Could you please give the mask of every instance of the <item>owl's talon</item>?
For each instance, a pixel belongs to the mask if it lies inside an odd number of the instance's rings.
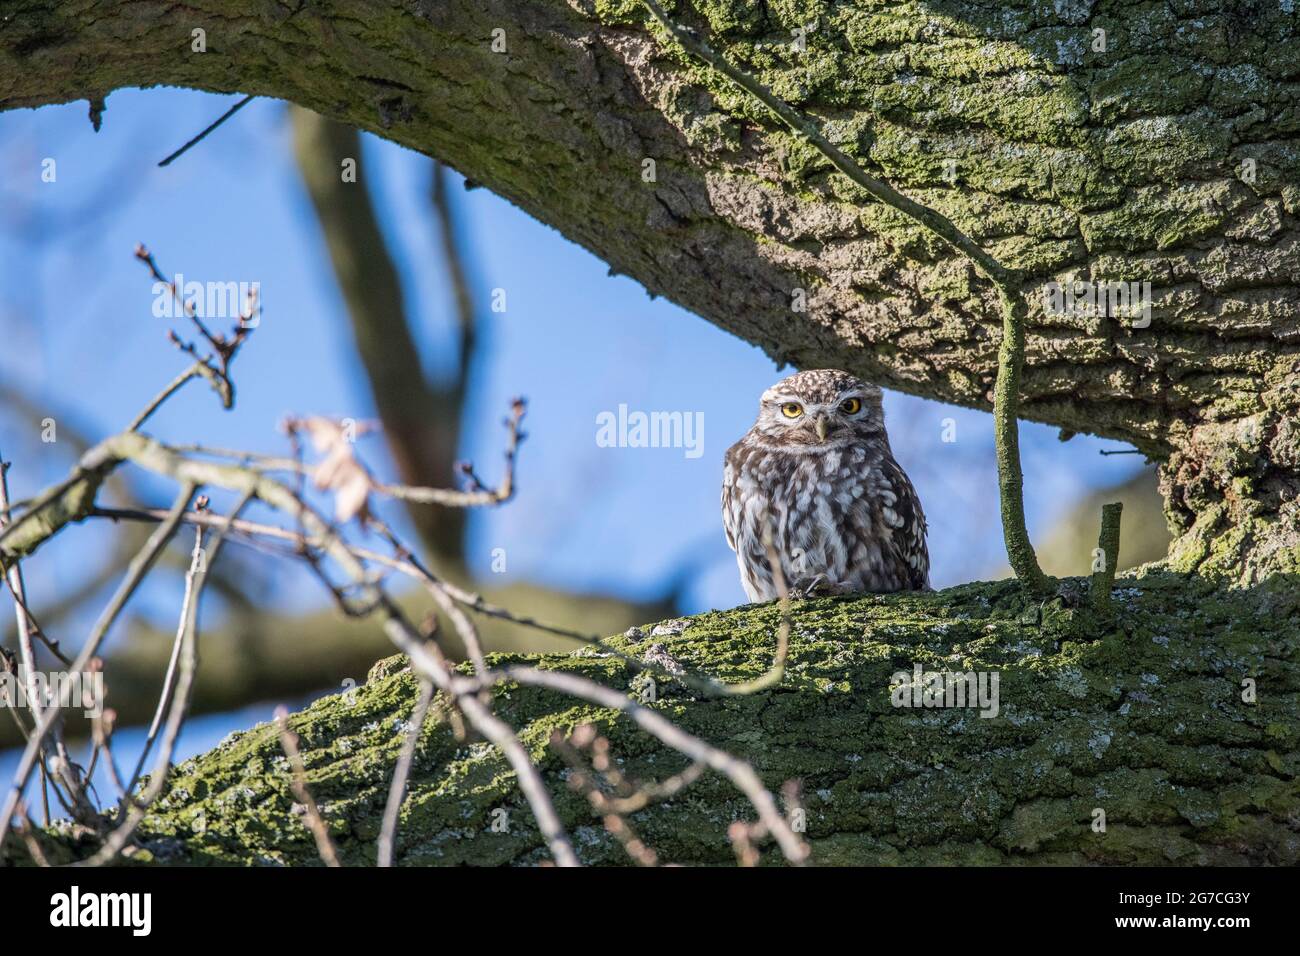
[[[807,600],[821,596],[828,596],[834,592],[828,579],[823,574],[819,574],[790,589],[788,597],[792,600]]]

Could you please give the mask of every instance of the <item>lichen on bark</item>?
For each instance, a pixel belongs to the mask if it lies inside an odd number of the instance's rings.
[[[1300,602],[1293,583],[1275,580],[1245,591],[1152,568],[1118,579],[1112,613],[1097,618],[1088,605],[1030,599],[1014,581],[974,584],[941,592],[808,601],[796,605],[787,677],[772,691],[737,698],[701,699],[682,687],[659,683],[655,708],[690,731],[751,761],[769,788],[800,780],[813,864],[1197,864],[1300,863]],[[148,816],[137,863],[315,865],[315,848],[292,797],[276,729],[267,723],[231,736],[213,751],[176,766],[165,796]],[[536,864],[547,859],[544,844],[502,755],[487,743],[457,740],[447,720],[426,724],[401,818],[396,862],[407,865]],[[416,695],[416,682],[399,656],[379,663],[362,688],[321,699],[291,718],[307,765],[307,779],[346,863],[372,864],[387,785]],[[506,684],[494,690],[494,708],[515,727],[541,768],[584,863],[629,862],[582,797],[567,790],[565,763],[547,746],[551,732],[591,721],[608,737],[623,772],[642,780],[667,778],[687,763],[617,715],[546,691]],[[770,664],[779,608],[767,604],[691,617],[680,634],[612,639],[631,651],[656,643],[681,664],[733,682],[759,676]],[[709,864],[733,862],[726,826],[753,813],[726,780],[710,774],[681,795],[630,816],[631,824],[664,861]],[[919,663],[925,671],[999,673],[998,713],[986,719],[976,709],[895,707],[890,682]],[[622,661],[587,648],[565,655],[502,658],[569,670],[638,695],[640,678]],[[52,839],[50,852],[70,859],[78,850]]]

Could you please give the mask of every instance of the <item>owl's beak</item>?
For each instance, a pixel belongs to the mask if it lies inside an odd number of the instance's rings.
[[[818,416],[815,420],[815,428],[820,441],[826,441],[828,430],[828,424],[825,416]]]

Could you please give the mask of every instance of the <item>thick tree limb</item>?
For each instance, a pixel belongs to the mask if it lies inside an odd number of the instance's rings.
[[[973,864],[1018,863],[1192,864],[1299,863],[1300,675],[1293,622],[1300,614],[1294,590],[1278,582],[1236,592],[1173,574],[1149,573],[1117,581],[1115,616],[1034,599],[1009,580],[928,594],[818,600],[797,605],[786,678],[778,688],[746,697],[704,699],[666,683],[646,710],[668,717],[683,731],[749,760],[769,789],[790,778],[802,780],[811,864]],[[263,724],[178,767],[142,828],[146,850],[175,862],[319,864],[314,843],[298,819],[274,724]],[[530,864],[546,859],[545,839],[524,811],[505,757],[493,748],[466,746],[444,722],[429,721],[416,751],[394,851],[397,864]],[[290,720],[311,755],[306,780],[322,807],[344,864],[372,864],[391,777],[420,688],[400,657],[377,664],[364,688],[318,701]],[[551,734],[591,722],[609,741],[623,776],[643,784],[669,780],[693,759],[650,740],[620,708],[581,705],[546,687],[506,684],[493,691],[492,704],[538,762],[583,863],[629,863],[618,839],[604,830],[586,798],[561,785],[569,766],[549,745]],[[627,822],[663,862],[729,864],[733,853],[722,835],[731,820],[753,815],[747,803],[724,778],[707,773],[667,799],[631,809]],[[683,664],[734,681],[756,678],[767,670],[780,608],[770,605],[700,615],[677,637],[657,638]],[[983,671],[1000,675],[997,716],[980,717],[978,708],[893,707],[890,685],[916,663],[928,671]],[[491,659],[492,667],[532,668],[585,677],[642,700],[643,680],[620,659],[593,653]],[[44,848],[54,862],[71,857],[71,848],[51,842]],[[490,825],[498,809],[509,814],[508,830]],[[1247,677],[1257,685],[1257,697],[1242,699]],[[15,842],[9,852],[25,862],[27,853]]]
[[[729,58],[825,127],[836,147],[946,216],[1005,265],[1038,282],[1079,278],[1152,282],[1151,326],[1074,313],[1048,315],[1030,294],[1021,412],[1029,418],[1130,441],[1167,462],[1163,475],[1172,520],[1184,537],[1177,564],[1250,580],[1296,567],[1300,440],[1289,425],[1300,353],[1300,162],[1295,18],[1272,6],[1244,20],[1208,0],[1177,8],[1081,7],[1013,3],[994,9],[935,2],[862,10],[851,4],[756,8],[736,1],[707,5],[708,28]],[[285,98],[442,159],[525,208],[647,286],[795,364],[845,366],[887,386],[976,407],[990,407],[1000,326],[997,295],[971,281],[972,267],[882,207],[861,210],[862,191],[827,177],[827,163],[710,74],[682,60],[653,37],[637,4],[572,2],[316,3],[291,13],[242,0],[187,5],[26,2],[0,28],[0,109],[101,96],[118,87],[162,83]],[[190,51],[195,28],[207,30],[208,53]],[[789,309],[794,288],[808,292],[808,312]],[[816,19],[801,52],[790,34]],[[501,30],[506,52],[493,52],[493,30]],[[1249,421],[1258,426],[1247,444],[1238,435]]]

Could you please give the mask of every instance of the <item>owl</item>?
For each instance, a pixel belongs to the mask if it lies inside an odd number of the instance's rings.
[[[764,538],[767,529],[787,586],[797,595],[928,590],[929,562],[924,514],[912,484],[892,455],[884,424],[881,390],[840,370],[804,370],[777,383],[761,395],[758,418],[749,432],[726,452],[722,493],[722,514],[727,542],[736,554],[743,588],[753,603],[779,598]]]

